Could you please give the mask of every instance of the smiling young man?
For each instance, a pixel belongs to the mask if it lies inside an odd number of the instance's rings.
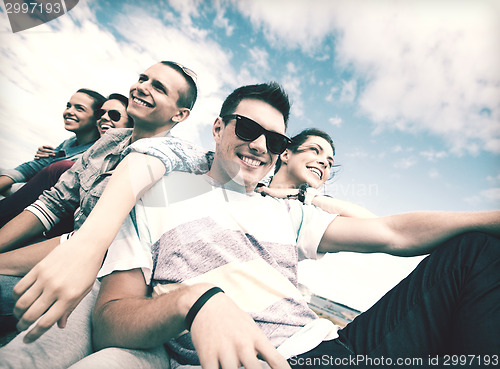
[[[0,250],[4,251],[17,246],[33,235],[49,229],[63,216],[74,213],[75,231],[82,225],[101,195],[111,175],[121,159],[121,154],[131,143],[147,137],[166,136],[172,127],[188,118],[197,96],[195,73],[175,62],[168,61],[155,64],[146,70],[130,88],[130,99],[127,112],[134,120],[134,129],[111,129],[94,145],[64,174],[53,188],[40,196],[38,200],[0,230]],[[60,239],[56,238],[26,247],[32,259],[40,260],[52,250],[43,264],[39,264],[29,283],[20,295],[14,311],[19,318],[18,329],[26,329],[43,314],[25,340],[32,341],[46,332],[53,324],[52,319],[67,307],[72,311],[90,289],[87,285],[80,291],[81,279],[76,277],[104,256],[104,252],[86,252],[90,244],[82,245],[84,249],[59,247]],[[4,348],[1,355],[6,361],[8,356],[16,365],[37,367],[30,361],[31,357],[42,367],[48,361],[51,367],[67,367],[75,357],[91,349],[90,341],[84,342],[88,330],[76,329],[76,338],[84,343],[79,348],[68,349],[68,356],[54,354],[49,348],[59,347],[62,341],[68,343],[75,339],[70,328],[60,331],[53,329],[35,345],[25,346],[20,336]],[[89,322],[92,296],[88,296],[89,303],[81,307],[83,321]],[[190,144],[174,138],[169,139],[179,142],[179,146],[190,148]],[[68,314],[59,321],[61,327],[65,326]],[[204,156],[204,150],[199,156],[193,156],[194,161]],[[73,298],[77,289],[78,298]],[[197,152],[193,146],[192,152]]]
[[[110,175],[120,160],[122,151],[131,143],[143,138],[165,134],[178,123],[186,120],[197,97],[196,85],[190,74],[186,74],[184,67],[172,62],[163,62],[153,65],[141,74],[139,80],[131,86],[129,104],[127,112],[134,118],[134,129],[116,129],[109,132],[95,145],[69,170],[61,178],[51,191],[42,195],[35,203],[17,217],[0,229],[0,251],[6,251],[20,246],[33,237],[49,230],[64,216],[73,213],[75,218],[75,229],[79,228],[89,214],[105,187]]]
[[[500,235],[500,212],[460,213],[421,212],[374,219],[355,219],[336,216],[297,201],[263,197],[252,191],[290,142],[284,134],[288,117],[287,98],[278,85],[264,84],[241,87],[229,96],[213,126],[216,148],[213,164],[207,175],[173,173],[163,178],[140,198],[134,210],[134,218],[128,217],[110,248],[100,273],[102,284],[93,317],[94,343],[97,348],[115,347],[149,349],[166,345],[172,369],[182,365],[201,365],[205,368],[259,367],[258,356],[273,368],[310,367],[314,362],[331,368],[331,361],[320,360],[327,355],[330,359],[371,358],[424,357],[454,353],[479,355],[499,352],[499,316],[495,310],[500,298],[500,240],[481,233],[460,234],[474,230]],[[317,317],[308,307],[297,288],[297,263],[299,259],[320,257],[324,252],[383,252],[402,257],[431,253],[412,274],[372,308],[342,330]],[[81,365],[92,366],[106,356],[108,348],[82,361]],[[154,296],[148,296],[150,280]],[[468,324],[470,315],[476,318]]]

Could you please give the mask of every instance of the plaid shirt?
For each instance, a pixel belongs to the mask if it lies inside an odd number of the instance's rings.
[[[89,149],[75,163],[69,170],[62,174],[58,182],[49,190],[44,191],[36,201],[25,209],[35,214],[48,231],[62,218],[74,213],[75,230],[81,226],[99,199],[111,175],[121,159],[121,154],[130,143],[133,129],[114,129],[107,132]]]
[[[111,175],[123,156],[131,151],[142,152],[155,156],[152,152],[157,144],[162,149],[163,155],[162,160],[166,168],[166,173],[173,171],[182,171],[200,174],[208,171],[211,158],[204,150],[186,141],[171,136],[168,132],[164,134],[165,137],[158,137],[138,140],[128,148],[131,139],[132,129],[114,129],[109,131],[99,140],[67,171],[60,178],[57,184],[49,190],[45,191],[35,202],[25,209],[35,214],[48,231],[62,218],[74,212],[75,230],[81,226],[88,216],[100,197]],[[142,150],[146,147],[150,150]]]

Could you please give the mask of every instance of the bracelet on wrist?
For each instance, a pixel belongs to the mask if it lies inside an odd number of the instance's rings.
[[[200,310],[208,300],[216,294],[220,292],[225,292],[221,288],[217,287],[212,287],[200,296],[196,302],[192,306],[188,312],[185,318],[185,323],[188,331],[190,331],[193,322],[196,316]]]

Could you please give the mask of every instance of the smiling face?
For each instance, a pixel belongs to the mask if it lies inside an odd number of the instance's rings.
[[[76,92],[70,99],[63,113],[64,124],[64,128],[69,131],[73,132],[76,134],[83,134],[96,129],[96,121],[94,115],[94,111],[92,107],[94,99],[84,93]]]
[[[332,146],[324,138],[316,136],[309,136],[297,149],[295,153],[287,149],[282,155],[281,158],[284,164],[280,169],[286,171],[289,181],[297,187],[304,183],[308,183],[312,187],[318,188],[330,177],[330,173],[334,162],[333,155],[334,157]]]
[[[186,81],[182,75],[177,71],[166,65],[159,63],[149,68],[139,76],[139,80],[131,86],[129,104],[127,111],[134,120],[134,128],[138,127],[144,130],[160,132],[173,127],[177,123],[187,118],[189,114],[189,109],[177,107],[177,103],[179,96],[179,91],[185,90],[188,86]]]
[[[223,184],[232,180],[245,187],[247,191],[253,191],[260,180],[273,168],[277,155],[269,152],[266,146],[266,137],[262,135],[250,142],[242,140],[235,135],[235,119],[231,119],[226,124],[218,117],[213,126],[213,133],[216,144],[216,149],[213,163],[209,175]],[[252,119],[266,129],[282,134],[286,133],[283,115],[276,109],[263,101],[252,99],[243,99],[233,113]]]
[[[127,113],[126,108],[123,103],[115,99],[112,99],[105,102],[102,107],[103,110],[106,111],[97,121],[97,125],[99,132],[101,136],[105,133],[105,131],[111,128],[124,128],[128,127],[129,119]],[[120,114],[120,120],[116,121],[111,120],[108,113],[111,110],[117,110]]]

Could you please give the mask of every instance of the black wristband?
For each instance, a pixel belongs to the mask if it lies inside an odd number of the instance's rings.
[[[221,288],[217,287],[212,287],[199,297],[197,301],[193,304],[186,316],[185,321],[186,326],[189,331],[191,330],[191,326],[196,316],[200,310],[209,299],[216,294],[220,292],[225,292]]]

